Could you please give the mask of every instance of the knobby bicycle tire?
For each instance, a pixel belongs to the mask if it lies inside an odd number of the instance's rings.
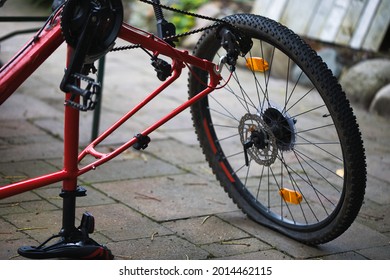
[[[357,122],[349,103],[337,80],[319,56],[298,36],[284,26],[268,18],[246,14],[240,14],[223,18],[255,42],[250,52],[244,57],[240,57],[230,80],[224,88],[215,91],[192,106],[191,110],[194,126],[205,157],[221,185],[240,209],[256,222],[271,228],[303,243],[314,245],[329,242],[345,232],[354,221],[361,207],[365,193],[366,167],[363,143]],[[194,49],[194,55],[217,63],[224,52],[214,30],[208,30],[202,36]],[[208,73],[194,67],[189,75],[189,97],[194,96],[208,85]],[[223,70],[224,84],[228,79],[229,71]]]

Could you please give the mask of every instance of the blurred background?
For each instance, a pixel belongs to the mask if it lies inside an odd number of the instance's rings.
[[[237,0],[216,0],[212,1],[202,0],[161,0],[162,4],[180,9],[218,18],[234,13],[252,13],[268,17],[285,25],[299,35],[313,47],[328,65],[340,82],[354,106],[358,106],[372,113],[385,117],[390,116],[390,46],[390,1],[384,0]],[[155,26],[153,7],[137,0],[123,0],[125,11],[125,20],[132,25],[154,32]],[[176,25],[177,33],[181,33],[211,24],[207,21],[176,13],[165,11],[165,17]],[[28,0],[30,1],[20,1],[34,7],[34,11],[40,10],[44,13],[50,13],[53,0]],[[196,34],[180,41],[181,47],[191,48],[195,45],[200,34]],[[0,11],[0,17],[5,14]]]

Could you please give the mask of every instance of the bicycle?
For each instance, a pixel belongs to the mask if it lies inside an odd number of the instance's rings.
[[[205,157],[217,179],[229,196],[248,217],[289,237],[309,245],[316,245],[331,241],[346,231],[356,218],[364,199],[366,176],[365,153],[358,124],[344,92],[322,59],[297,35],[284,26],[268,18],[250,14],[237,14],[218,19],[179,10],[162,4],[157,0],[139,0],[153,6],[157,22],[157,35],[123,23],[123,9],[121,0],[96,0],[86,1],[68,0],[57,7],[40,30],[0,71],[0,105],[63,43],[67,44],[67,67],[59,88],[65,93],[64,119],[65,125],[63,170],[0,187],[0,199],[62,181],[63,217],[61,231],[39,246],[20,247],[18,251],[21,256],[38,259],[49,258],[113,259],[111,251],[88,236],[94,231],[94,216],[84,213],[80,227],[75,226],[75,198],[86,195],[86,190],[77,184],[78,176],[95,169],[132,147],[137,150],[145,150],[151,142],[150,134],[184,110],[190,107],[195,131]],[[161,85],[104,132],[79,152],[78,128],[80,111],[92,111],[99,102],[97,95],[100,85],[89,74],[96,71],[93,63],[111,51],[131,50],[135,48],[142,49],[147,55]],[[171,112],[113,150],[106,153],[98,151],[98,145],[179,78],[184,68],[189,68],[188,87],[189,99]],[[206,27],[181,34],[176,34],[174,25],[164,19],[163,9],[209,20],[214,23]],[[203,33],[191,54],[175,46],[177,39],[199,32]],[[114,47],[117,37],[131,44],[124,47]],[[80,167],[83,160],[88,157],[95,159]],[[60,239],[52,245],[46,245],[56,238]]]

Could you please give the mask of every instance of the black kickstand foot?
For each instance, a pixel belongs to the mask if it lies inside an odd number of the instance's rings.
[[[80,227],[76,229],[70,234],[64,237],[61,233],[50,238],[39,246],[25,246],[18,249],[18,252],[21,256],[32,259],[45,259],[54,258],[77,259],[99,260],[104,259],[113,259],[114,257],[108,248],[99,244],[89,237],[87,233],[92,233],[94,229],[94,219],[92,215],[84,212]],[[60,238],[57,242],[51,245],[46,246],[49,242],[56,238]]]
[[[18,248],[18,252],[21,256],[32,259],[47,259],[54,258],[77,259],[95,260],[108,259],[113,259],[113,256],[110,250],[106,247],[95,242],[94,240],[90,239],[87,243],[83,242],[67,242],[65,239],[61,238],[58,242],[52,245],[46,247],[41,245],[37,247],[33,246],[26,246]]]

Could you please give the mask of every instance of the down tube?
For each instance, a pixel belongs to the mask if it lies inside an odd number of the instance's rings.
[[[48,58],[64,41],[58,21],[57,23],[46,28],[32,39],[29,43],[16,54],[9,64],[5,64],[1,70],[0,75],[0,105],[5,102],[26,79]],[[60,171],[4,186],[0,186],[0,199],[8,197],[64,180],[69,175],[64,171]]]
[[[57,172],[42,176],[23,181],[8,185],[0,187],[0,199],[6,198],[15,195],[42,187],[55,183],[65,180],[68,176],[67,172],[62,170]]]
[[[24,81],[53,53],[64,41],[61,31],[59,23],[54,26],[50,26],[46,28],[32,39],[30,42],[15,55],[10,64],[5,64],[0,71],[0,105],[4,103]]]

